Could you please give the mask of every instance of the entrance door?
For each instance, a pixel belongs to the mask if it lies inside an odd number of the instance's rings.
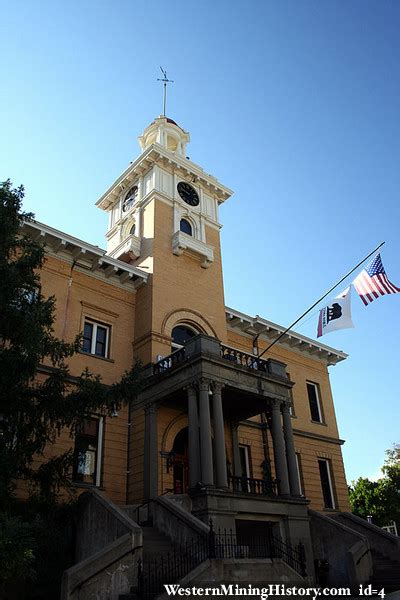
[[[174,480],[173,485],[175,494],[182,494],[188,492],[189,474],[188,449],[188,428],[184,428],[176,435],[173,447],[174,457],[173,476]]]

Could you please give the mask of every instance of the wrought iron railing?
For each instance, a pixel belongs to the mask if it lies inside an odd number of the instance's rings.
[[[221,357],[232,362],[232,363],[254,369],[260,371],[268,373],[269,369],[268,361],[259,358],[253,355],[221,344],[220,346],[221,350]]]
[[[306,574],[306,563],[304,545],[300,543],[296,548],[287,543],[277,536],[273,536],[271,532],[257,537],[238,535],[231,530],[222,530],[214,531],[211,522],[210,529],[209,558],[280,558],[305,578]]]
[[[168,356],[163,358],[153,365],[153,373],[156,374],[164,373],[166,371],[172,368],[184,360],[185,356],[185,346],[177,350]]]
[[[307,577],[305,547],[301,542],[295,548],[289,544],[284,542],[281,538],[275,536],[271,536],[272,552],[272,557],[276,558],[280,558],[290,566],[303,577]]]
[[[139,597],[149,600],[163,592],[165,584],[176,583],[206,559],[277,558],[281,559],[302,576],[306,577],[306,563],[304,547],[301,543],[295,548],[270,532],[266,535],[257,537],[238,535],[231,530],[222,530],[214,531],[211,520],[209,536],[195,536],[191,541],[154,561],[143,565],[140,558],[138,562],[138,585],[137,592]]]
[[[276,480],[257,479],[240,476],[229,476],[228,481],[229,489],[234,493],[241,493],[258,495],[269,496],[278,496],[277,484]]]
[[[209,541],[205,538],[199,536],[186,543],[183,547],[178,548],[152,562],[145,564],[139,558],[138,565],[138,581],[137,594],[142,598],[149,600],[156,597],[165,590],[164,585],[174,583],[180,580],[196,567],[209,557]]]

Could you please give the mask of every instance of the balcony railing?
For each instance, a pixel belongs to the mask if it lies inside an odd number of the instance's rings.
[[[188,349],[184,346],[165,357],[161,358],[158,362],[153,365],[153,374],[160,374],[172,369],[194,354],[200,352],[204,352],[208,355],[212,354],[230,362],[233,365],[237,365],[263,373],[287,378],[283,364],[275,361],[261,359],[254,355],[230,347],[220,343],[216,340],[209,338],[202,339],[202,336],[197,336],[187,342]]]
[[[273,480],[256,479],[240,476],[229,476],[228,480],[229,490],[234,493],[260,495],[268,497],[277,496],[277,481]]]
[[[168,356],[163,358],[153,365],[153,374],[160,374],[165,372],[173,368],[184,360],[185,356],[185,346],[177,350]]]
[[[269,366],[268,361],[259,358],[251,354],[241,351],[235,349],[225,345],[221,344],[220,346],[221,350],[221,357],[232,362],[232,363],[243,366],[260,371],[268,373],[269,371]]]

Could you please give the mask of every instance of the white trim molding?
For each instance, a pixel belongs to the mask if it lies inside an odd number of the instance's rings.
[[[228,327],[253,337],[259,334],[260,338],[270,342],[277,338],[284,332],[286,328],[258,316],[252,317],[246,314],[230,308],[225,307],[226,313],[226,320]],[[333,348],[315,341],[312,339],[289,330],[280,340],[277,344],[283,347],[307,354],[326,363],[328,365],[334,365],[341,361],[345,360],[348,356],[345,352],[337,350]]]
[[[52,255],[72,263],[81,270],[92,276],[105,280],[109,283],[135,291],[141,284],[146,283],[149,275],[141,269],[111,257],[107,255],[105,250],[95,246],[34,220],[23,222],[22,227],[23,233],[43,243],[47,254]]]
[[[179,256],[185,253],[196,257],[202,259],[201,267],[208,268],[214,260],[213,250],[212,247],[197,239],[178,230],[172,237],[172,246],[173,254]]]

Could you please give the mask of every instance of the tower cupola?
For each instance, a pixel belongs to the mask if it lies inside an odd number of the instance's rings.
[[[190,140],[190,136],[188,132],[184,131],[175,121],[165,116],[159,116],[146,128],[141,136],[139,136],[138,140],[142,151],[144,151],[153,144],[156,143],[179,156],[186,157],[186,146]]]

